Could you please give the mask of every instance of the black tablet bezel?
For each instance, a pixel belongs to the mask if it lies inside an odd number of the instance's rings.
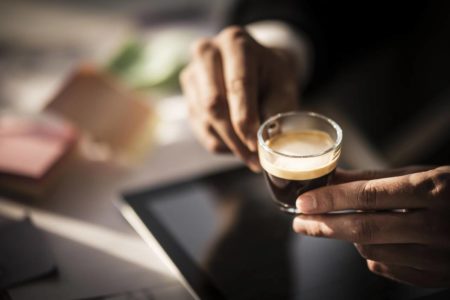
[[[242,168],[234,169],[203,175],[176,183],[172,183],[161,187],[150,188],[140,192],[124,193],[122,197],[122,201],[121,205],[128,205],[135,213],[144,224],[148,233],[154,237],[161,248],[165,251],[167,255],[196,294],[201,299],[226,299],[222,292],[217,288],[206,273],[202,271],[192,258],[180,245],[171,233],[167,231],[156,215],[151,212],[146,206],[151,199],[149,195],[185,187],[206,180],[214,180],[214,177],[240,173],[245,170]]]

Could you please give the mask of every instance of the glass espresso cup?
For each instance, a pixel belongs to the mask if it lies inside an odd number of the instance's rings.
[[[272,198],[282,211],[294,214],[299,213],[295,205],[296,199],[303,193],[329,184],[333,175],[341,152],[342,130],[336,122],[322,115],[311,112],[288,112],[276,115],[270,118],[262,124],[258,131],[258,149],[260,162],[263,168],[265,177],[272,194]]]

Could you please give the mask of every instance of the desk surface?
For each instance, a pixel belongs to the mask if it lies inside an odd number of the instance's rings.
[[[29,214],[36,225],[43,230],[54,254],[58,267],[58,275],[28,283],[9,290],[12,299],[38,299],[75,299],[114,294],[132,290],[150,289],[153,296],[158,299],[170,299],[175,295],[182,298],[189,298],[188,294],[176,280],[155,254],[139,237],[124,220],[113,204],[122,191],[161,183],[203,172],[207,172],[237,163],[233,158],[208,154],[199,144],[190,138],[153,149],[146,160],[137,167],[129,169],[96,162],[77,162],[45,201],[33,202],[14,201],[4,197],[0,198],[0,215],[17,219]]]

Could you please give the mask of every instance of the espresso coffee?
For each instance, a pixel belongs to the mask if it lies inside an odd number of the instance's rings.
[[[295,207],[295,202],[298,196],[307,191],[327,185],[331,180],[335,170],[339,153],[328,151],[333,148],[334,143],[331,137],[325,132],[314,130],[304,130],[302,131],[293,131],[279,134],[271,138],[266,141],[267,146],[276,153],[283,154],[278,156],[273,156],[270,161],[264,156],[260,157],[261,164],[264,170],[264,174],[276,203],[280,205],[281,209]]]

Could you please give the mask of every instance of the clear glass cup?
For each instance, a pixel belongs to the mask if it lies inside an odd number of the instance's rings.
[[[299,112],[295,111],[275,115],[264,122],[260,127],[257,134],[259,159],[268,185],[272,194],[272,198],[282,211],[294,214],[298,213],[295,203],[299,195],[306,192],[329,184],[332,178],[340,156],[343,135],[341,127],[331,119],[319,114],[311,112]]]

